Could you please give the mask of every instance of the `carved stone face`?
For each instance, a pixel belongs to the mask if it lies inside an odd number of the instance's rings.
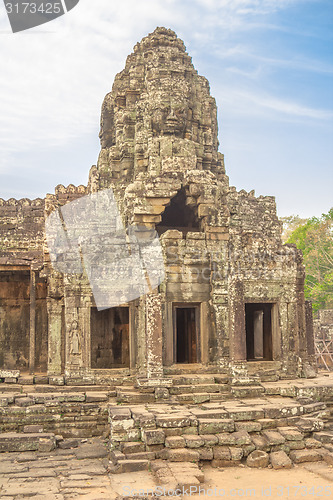
[[[185,106],[181,107],[175,108],[170,104],[170,106],[166,106],[153,110],[151,116],[151,126],[154,136],[168,135],[172,135],[183,138],[186,130],[187,112]]]

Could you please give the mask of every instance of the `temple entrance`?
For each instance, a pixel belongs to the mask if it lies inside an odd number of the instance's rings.
[[[19,370],[23,373],[30,371],[37,373],[46,373],[47,367],[47,354],[48,350],[47,331],[48,330],[46,300],[47,288],[45,280],[37,277],[32,292],[31,285],[31,274],[29,270],[12,270],[0,271],[0,369],[11,370]]]
[[[269,361],[273,360],[272,349],[272,311],[273,303],[247,303],[245,307],[246,337],[247,359],[249,361]]]
[[[130,367],[129,337],[129,307],[116,307],[100,311],[95,308],[91,308],[91,368],[109,369],[116,368]]]
[[[175,356],[174,363],[196,363],[200,362],[199,329],[199,306],[191,304],[188,305],[181,304],[177,305],[174,305],[173,311],[174,331],[174,350]]]

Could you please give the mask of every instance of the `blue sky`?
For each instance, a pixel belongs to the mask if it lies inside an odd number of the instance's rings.
[[[115,74],[123,69],[126,57],[138,41],[157,26],[171,27],[184,42],[197,70],[210,81],[212,94],[216,99],[218,107],[220,151],[225,154],[226,168],[232,184],[238,189],[255,190],[257,195],[276,195],[279,216],[298,214],[306,217],[327,212],[333,204],[333,73],[332,47],[333,2],[328,0],[150,0],[111,2],[107,0],[80,0],[79,4],[68,14],[44,26],[12,35],[4,7],[0,5],[0,198],[43,197],[58,184],[86,184],[90,166],[96,163],[99,150],[98,138],[100,110],[104,95],[111,90]]]

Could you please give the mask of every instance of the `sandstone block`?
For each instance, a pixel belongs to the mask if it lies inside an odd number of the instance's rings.
[[[41,438],[39,439],[38,450],[40,452],[49,452],[55,449],[56,445],[55,437],[51,438]]]
[[[234,421],[230,419],[225,419],[221,420],[217,419],[199,419],[199,434],[214,434],[222,432],[234,432]]]
[[[320,448],[322,447],[322,443],[316,439],[312,438],[306,438],[304,441],[305,447],[309,449],[316,448]]]
[[[127,459],[126,458],[125,456],[121,451],[117,450],[112,450],[110,453],[110,460],[115,464],[117,464],[119,461]]]
[[[111,432],[125,432],[134,428],[135,424],[133,419],[126,419],[122,420],[113,420],[111,424]]]
[[[284,451],[279,451],[275,452],[270,453],[270,461],[274,469],[288,469],[292,468],[292,462],[288,456]]]
[[[250,422],[244,421],[240,421],[242,422],[235,422],[235,430],[237,431],[241,431],[243,430],[247,432],[260,432],[262,429],[262,427],[260,423],[256,421],[248,421]]]
[[[155,420],[158,427],[161,427],[166,428],[164,427],[171,428],[184,427],[191,426],[191,422],[190,418],[184,415],[172,415],[166,416],[162,415],[164,416],[157,416]]]
[[[240,461],[242,458],[244,454],[243,449],[239,447],[229,447],[230,454],[231,458],[231,460],[236,461]]]
[[[213,446],[219,443],[219,440],[217,435],[212,435],[206,434],[208,435],[203,435],[201,436],[204,441],[204,446]],[[223,444],[225,443],[220,443]]]
[[[259,435],[253,435],[252,434],[251,439],[256,449],[264,451],[269,451],[270,447],[270,446],[267,441],[263,436]]]
[[[58,447],[61,449],[69,449],[76,448],[79,446],[79,442],[77,439],[73,439],[69,438],[70,439],[65,439],[63,440],[58,443]]]
[[[264,419],[258,419],[257,422],[261,424],[263,430],[268,429],[272,429],[277,427],[277,421],[274,419],[266,418],[262,418]]]
[[[295,450],[304,449],[305,447],[305,445],[304,441],[299,441],[299,440],[297,441],[286,441],[285,445],[290,449],[291,450]],[[284,445],[280,445],[283,446],[285,446]]]
[[[269,462],[269,456],[265,451],[261,450],[256,450],[249,454],[247,458],[246,463],[248,467],[255,468],[264,468],[268,466]]]
[[[254,444],[250,443],[252,444],[242,446],[243,452],[244,457],[247,457],[250,453],[256,449]]]
[[[303,434],[296,428],[286,427],[280,427],[279,426],[278,431],[287,441],[302,441],[303,437]]]
[[[285,439],[279,432],[272,430],[266,430],[262,432],[263,437],[264,437],[269,445],[277,445],[285,443],[286,440]]]
[[[167,452],[167,458],[172,462],[196,462],[200,459],[198,451],[192,449],[188,449],[185,448],[181,449],[168,449]]]
[[[328,465],[333,466],[333,453],[328,451],[329,450],[322,449],[320,452],[324,461],[328,464]]]
[[[165,440],[165,434],[163,430],[161,429],[144,429],[142,432],[142,438],[143,440],[147,445],[164,444]]]
[[[121,443],[120,448],[121,451],[126,455],[134,453],[143,452],[145,451],[145,445],[144,443],[136,442],[124,442],[126,443]]]
[[[43,432],[43,426],[39,425],[25,425],[23,428],[23,432],[26,433],[38,433]]]
[[[231,460],[231,457],[230,448],[226,446],[215,446],[213,449],[214,459],[225,460]]]
[[[147,460],[121,460],[118,465],[117,469],[114,471],[117,473],[122,473],[135,472],[139,471],[148,470],[149,465],[149,461]]]
[[[304,449],[306,450],[294,450],[290,452],[290,459],[295,463],[313,462],[322,460],[322,456],[319,452],[312,449],[313,450],[308,450]]]
[[[199,455],[200,460],[212,460],[213,458],[213,449],[214,448],[205,446],[198,449]]]
[[[321,432],[315,432],[313,435],[314,438],[324,444],[333,444],[333,432],[325,431]]]
[[[248,421],[260,419],[264,418],[264,411],[262,410],[257,410],[250,408],[236,408],[228,412],[230,417],[230,418],[236,422],[241,421]]]
[[[198,448],[202,446],[204,446],[205,443],[201,436],[195,435],[185,435],[184,437],[186,445],[186,447],[191,448]]]
[[[169,448],[184,448],[185,446],[185,439],[181,436],[167,436],[165,440],[165,446]]]
[[[215,435],[218,440],[219,445],[234,445],[235,443],[234,433],[220,433]]]

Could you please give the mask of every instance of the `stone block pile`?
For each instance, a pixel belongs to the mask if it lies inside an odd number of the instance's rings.
[[[161,460],[168,463],[198,463],[206,460],[214,467],[225,467],[238,465],[244,463],[250,467],[265,467],[271,464],[275,469],[291,467],[293,463],[322,460],[333,460],[333,433],[324,431],[324,420],[329,412],[325,404],[310,402],[302,404],[290,398],[267,398],[209,403],[194,407],[162,404],[123,406],[109,405],[110,437],[110,457],[113,463],[113,472],[126,472],[148,468],[150,463],[155,460]]]

